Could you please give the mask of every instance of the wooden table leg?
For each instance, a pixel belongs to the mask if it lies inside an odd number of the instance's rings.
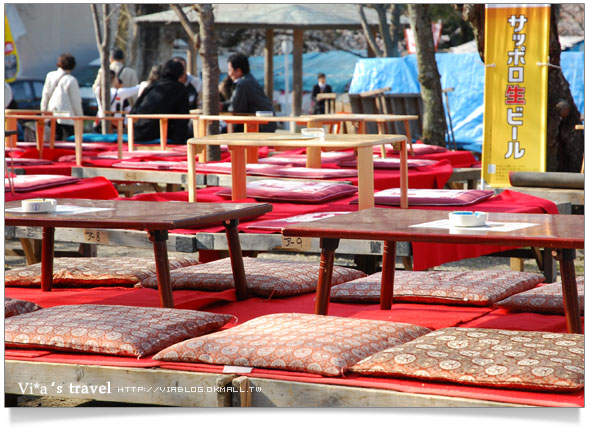
[[[40,160],[42,156],[44,145],[44,120],[42,119],[40,120],[36,120],[36,137],[37,141],[36,141]]]
[[[404,209],[408,208],[408,168],[407,149],[406,142],[400,142],[400,207]]]
[[[582,326],[576,281],[576,277],[574,263],[576,256],[576,249],[561,249],[555,251],[555,258],[559,261],[563,295],[563,301],[568,333],[582,333]]]
[[[321,238],[320,240],[321,256],[315,305],[315,314],[324,315],[328,314],[328,309],[334,262],[335,252],[339,244],[339,239],[329,238]]]
[[[165,118],[161,118],[160,121],[160,147],[162,151],[165,151],[167,146],[168,121],[169,120]]]
[[[374,176],[373,149],[370,145],[369,147],[359,147],[357,150],[358,174],[358,208],[361,210],[374,207]]]
[[[247,283],[242,254],[238,231],[237,228],[238,220],[234,219],[235,220],[228,220],[224,221],[224,226],[226,229],[226,233],[234,282],[235,286],[236,296],[238,300],[244,300],[248,298],[248,294]]]
[[[167,247],[168,231],[164,230],[152,230],[148,232],[148,236],[153,245],[155,258],[156,272],[158,283],[158,290],[160,299],[161,307],[166,308],[174,308],[172,290],[170,280],[170,274]]]
[[[43,292],[48,292],[52,290],[53,278],[54,243],[55,228],[51,227],[43,227],[42,232],[42,244],[41,267],[41,288]]]
[[[117,120],[117,158],[121,160],[123,157],[123,150],[122,146],[123,142],[123,120]]]
[[[83,121],[80,119],[74,119],[75,144],[75,148],[76,166],[82,166],[83,148],[82,143],[83,145]]]
[[[49,142],[49,146],[52,150],[53,149],[55,148],[56,130],[57,121],[51,118],[50,123],[50,129]]]
[[[414,151],[412,143],[412,137],[411,133],[409,120],[405,120],[404,123],[405,130],[408,141],[408,143],[410,147],[410,153],[413,157],[414,155]]]
[[[187,144],[187,155],[188,177],[187,189],[188,193],[188,201],[192,203],[196,202],[196,148],[194,144]]]
[[[6,119],[5,120],[5,131],[17,131],[18,127],[17,120],[18,119],[8,118]],[[17,146],[17,138],[18,138],[17,134],[13,134],[15,135],[7,136],[5,138],[5,146],[16,148]]]
[[[383,310],[390,310],[392,306],[393,291],[395,276],[396,243],[395,241],[385,241],[383,251],[381,287],[380,298],[380,308]]]
[[[232,194],[232,200],[240,200],[247,197],[246,180],[246,147],[234,146],[229,147],[231,154],[231,176],[232,186],[231,190]]]
[[[134,151],[134,119],[128,116],[127,121],[128,145],[128,151]]]

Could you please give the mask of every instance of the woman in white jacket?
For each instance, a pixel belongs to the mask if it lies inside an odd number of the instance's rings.
[[[47,73],[42,93],[41,106],[42,111],[58,112],[68,116],[82,116],[83,114],[81,97],[78,83],[76,78],[71,75],[71,71],[75,68],[76,64],[75,58],[69,53],[65,53],[59,56],[57,63],[58,70]],[[64,140],[69,136],[74,135],[74,121],[69,119],[61,118],[57,120],[56,135],[56,140]]]

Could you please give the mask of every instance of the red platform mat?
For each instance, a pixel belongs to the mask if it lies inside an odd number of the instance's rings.
[[[67,198],[90,199],[100,200],[113,199],[119,196],[117,191],[111,182],[107,179],[103,177],[95,177],[91,178],[83,179],[76,183],[40,190],[22,193],[15,193],[14,195],[9,191],[5,191],[5,201],[23,200],[33,198]]]

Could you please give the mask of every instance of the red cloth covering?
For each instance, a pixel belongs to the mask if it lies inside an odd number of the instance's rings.
[[[118,197],[118,192],[110,181],[103,177],[93,177],[95,178],[82,179],[76,183],[50,188],[35,191],[13,194],[9,191],[5,191],[5,201],[23,200],[33,198],[67,198],[90,199],[100,200],[103,199],[113,199]]]
[[[5,289],[5,296],[18,299],[34,302],[44,308],[67,304],[69,305],[82,304],[121,305],[148,307],[160,307],[159,295],[156,289],[120,287],[72,288],[55,288],[50,292],[42,292],[40,288],[23,288],[14,287]],[[198,310],[207,305],[218,302],[228,302],[236,300],[235,291],[232,289],[227,291],[217,292],[193,291],[178,290],[173,292],[174,307],[180,309],[189,309]]]
[[[16,166],[14,168],[24,172],[24,175],[47,174],[58,175],[62,175],[71,176],[72,172],[72,167],[76,166],[74,162],[68,163],[64,163],[60,162],[49,165],[29,166]]]
[[[534,313],[529,312],[515,313],[503,308],[499,308],[493,310],[482,317],[471,320],[462,324],[461,326],[477,328],[500,329],[505,329],[531,331],[536,331],[540,330],[544,331],[561,333],[567,332],[565,316],[561,315]],[[580,318],[584,321],[583,317]]]

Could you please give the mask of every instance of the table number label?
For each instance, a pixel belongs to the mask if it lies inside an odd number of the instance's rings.
[[[300,251],[306,251],[311,249],[311,239],[302,237],[292,237],[282,236],[281,247],[282,249],[286,249]]]
[[[109,244],[109,236],[107,231],[94,229],[83,229],[83,239],[85,243],[105,244]]]

